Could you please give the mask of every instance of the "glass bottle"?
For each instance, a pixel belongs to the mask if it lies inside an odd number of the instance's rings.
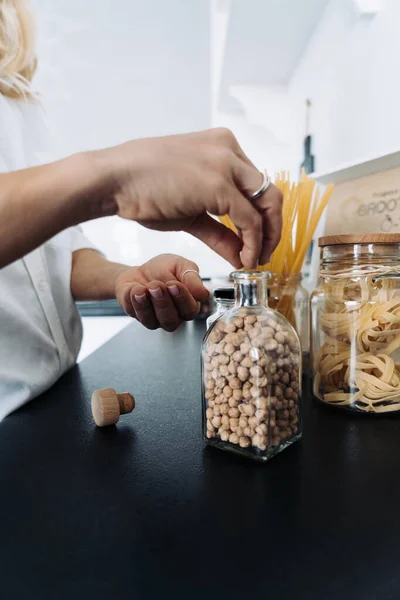
[[[263,461],[267,460],[301,437],[300,401],[301,397],[301,355],[299,339],[295,330],[283,316],[269,308],[267,302],[267,281],[270,274],[260,271],[248,272],[238,271],[233,274],[235,290],[235,307],[219,315],[206,334],[202,349],[203,437],[209,444]]]
[[[364,234],[355,235],[328,236],[319,240],[321,251],[320,284],[311,297],[311,315],[312,327],[311,347],[314,396],[325,403],[359,412],[376,413],[400,411],[400,234]]]
[[[207,318],[207,330],[211,325],[218,317],[222,313],[233,308],[234,304],[235,297],[234,288],[218,288],[213,291],[213,296],[215,308],[214,312]]]
[[[308,363],[309,349],[309,304],[310,300],[308,292],[302,285],[302,273],[287,275],[273,273],[268,281],[269,297],[268,303],[271,308],[281,313],[290,322],[297,332],[301,344],[303,355],[303,366]]]

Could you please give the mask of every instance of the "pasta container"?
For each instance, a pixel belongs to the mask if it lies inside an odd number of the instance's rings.
[[[384,413],[400,411],[400,234],[364,234],[322,237],[319,242],[321,256],[320,273],[320,284],[311,297],[311,332],[313,388],[315,397],[330,405],[368,413]]]
[[[222,312],[211,325],[203,341],[202,356],[203,437],[209,444],[262,461],[266,461],[301,437],[300,401],[301,397],[301,353],[298,335],[290,323],[279,313],[267,307],[267,281],[270,274],[260,271],[248,272],[240,271],[233,274],[235,290],[235,306],[230,310]]]

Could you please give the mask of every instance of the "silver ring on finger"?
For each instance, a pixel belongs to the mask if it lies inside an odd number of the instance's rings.
[[[271,179],[268,175],[266,168],[263,173],[261,173],[263,176],[263,180],[262,184],[259,189],[258,189],[250,195],[249,200],[254,201],[256,200],[264,194],[272,183]]]
[[[190,273],[194,273],[200,277],[200,276],[199,272],[193,269],[187,269],[189,270],[185,270],[182,275],[182,280],[186,274]]]

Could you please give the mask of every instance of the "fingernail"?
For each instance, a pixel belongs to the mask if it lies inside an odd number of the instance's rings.
[[[154,299],[159,300],[163,297],[163,292],[161,288],[157,288],[155,289],[149,289],[149,291],[151,295]]]
[[[138,303],[143,305],[146,304],[147,300],[146,294],[141,294],[143,295],[134,295],[135,299]]]
[[[179,296],[180,292],[178,286],[174,285],[170,286],[168,286],[168,289],[171,295],[177,297],[175,296]]]

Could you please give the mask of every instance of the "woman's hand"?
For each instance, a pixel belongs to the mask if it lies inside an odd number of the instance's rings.
[[[196,264],[179,256],[168,254],[155,257],[140,267],[134,267],[126,270],[116,279],[115,294],[120,304],[127,314],[134,317],[149,329],[162,328],[170,332],[176,330],[182,321],[193,320],[199,311],[199,302],[207,300],[209,293],[203,284],[199,275],[192,272],[184,274],[188,270],[199,271]]]
[[[201,240],[236,267],[254,268],[258,263],[265,264],[280,240],[282,221],[282,194],[273,184],[255,203],[247,198],[262,185],[262,176],[243,152],[233,134],[228,129],[214,129],[197,133],[131,141],[118,147],[94,153],[98,160],[99,168],[105,172],[111,168],[116,186],[117,213],[124,218],[134,220],[151,229],[164,230],[185,230]],[[239,232],[238,236],[209,215],[220,216],[228,214]]]

